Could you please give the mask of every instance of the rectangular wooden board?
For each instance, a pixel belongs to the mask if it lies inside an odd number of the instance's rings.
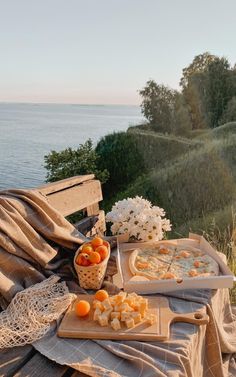
[[[151,325],[144,321],[141,322],[128,330],[122,322],[122,329],[117,331],[113,330],[111,326],[107,327],[101,327],[98,323],[93,320],[93,315],[94,311],[91,304],[91,310],[88,316],[84,318],[79,318],[74,311],[75,301],[70,307],[64,317],[58,329],[58,336],[63,337],[74,338],[97,339],[112,339],[117,340],[121,339],[126,340],[139,340],[146,341],[163,340],[167,338],[168,334],[163,333],[160,320],[162,308],[166,307],[166,300],[163,301],[161,297],[148,297],[148,301],[149,307],[148,312],[153,314],[157,317],[157,321],[155,324]],[[91,303],[95,297],[91,295],[78,295],[78,299],[85,299]]]

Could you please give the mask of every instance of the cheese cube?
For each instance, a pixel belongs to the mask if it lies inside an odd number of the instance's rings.
[[[103,314],[102,313],[99,317],[98,315],[98,321],[101,327],[102,326],[108,326],[108,316],[107,316]]]
[[[139,302],[142,308],[143,307],[146,311],[148,308],[148,300],[145,298],[141,298]]]
[[[114,307],[114,311],[117,312],[121,312],[122,311],[121,306],[123,304],[116,304]]]
[[[132,309],[135,304],[135,299],[131,297],[132,298],[126,298],[124,302],[125,303],[127,303],[131,308],[132,306]]]
[[[153,314],[149,314],[146,318],[147,322],[151,325],[152,325],[157,322],[157,317]]]
[[[123,311],[133,311],[133,307],[132,309],[127,303],[122,303],[120,306],[120,310]]]
[[[129,312],[124,312],[126,311],[122,312],[121,313],[121,321],[125,321],[131,317],[131,313]]]
[[[125,322],[127,328],[131,328],[134,327],[134,323],[135,325],[134,320],[133,318],[128,318],[130,319],[126,319]]]
[[[103,309],[102,303],[98,300],[94,300],[93,303],[93,308],[95,309],[99,308],[97,309],[100,309],[101,312]]]
[[[134,292],[131,293],[129,293],[127,297],[128,298],[132,298],[136,299],[137,298],[141,296],[139,296]]]
[[[140,297],[138,298],[134,301],[133,306],[132,306],[134,310],[139,311],[140,307]]]
[[[105,311],[106,310],[113,309],[113,308],[110,302],[109,298],[105,299],[103,302],[102,300],[102,305]]]
[[[121,325],[119,320],[116,318],[114,318],[111,322],[111,327],[116,331],[120,329],[121,329]]]
[[[106,315],[109,321],[110,318],[110,314],[111,316],[112,309],[109,309],[105,311],[102,313],[105,317]]]
[[[141,322],[142,318],[141,319],[141,314],[137,312],[133,312],[132,311],[131,316],[134,320],[135,325],[136,324],[140,322]]]
[[[101,310],[98,308],[96,308],[94,312],[93,320],[96,321],[97,321],[99,316],[102,314]]]
[[[146,316],[145,315],[145,313],[148,307],[147,303],[147,299],[141,299],[139,302],[139,308],[138,310],[142,317]]]
[[[116,296],[116,303],[118,304],[124,302],[125,298],[126,298],[127,294],[126,292],[122,292],[122,291],[117,295]]]
[[[115,311],[111,312],[111,315],[110,316],[112,321],[114,318],[120,319],[121,317],[121,313],[120,312],[116,312]]]
[[[113,306],[117,305],[116,304],[116,296],[111,296],[110,299],[110,304]]]

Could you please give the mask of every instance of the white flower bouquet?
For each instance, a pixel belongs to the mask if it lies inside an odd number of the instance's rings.
[[[123,234],[128,233],[130,240],[145,241],[158,241],[163,239],[165,232],[170,231],[171,227],[170,220],[166,219],[164,209],[157,206],[153,206],[149,201],[138,196],[134,198],[129,198],[116,202],[111,211],[106,214],[106,221],[112,223],[111,230],[113,235],[118,234]]]

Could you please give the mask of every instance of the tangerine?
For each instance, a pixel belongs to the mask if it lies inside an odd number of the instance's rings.
[[[108,248],[104,245],[97,247],[95,251],[99,253],[101,257],[101,260],[104,260],[108,255]]]
[[[99,253],[95,251],[94,251],[89,255],[89,259],[90,263],[99,264],[101,261],[101,257]]]
[[[98,247],[103,245],[103,239],[99,237],[95,237],[91,242],[92,247],[96,249]]]
[[[79,253],[78,257],[76,258],[76,262],[78,265],[85,266],[89,266],[90,264],[89,255],[85,253]]]
[[[104,240],[103,243],[103,245],[107,247],[108,249],[110,245],[108,241]]]
[[[87,254],[90,255],[93,250],[93,248],[91,244],[85,244],[84,246],[83,244],[82,251],[82,252]]]
[[[86,316],[89,313],[90,309],[90,305],[88,301],[84,300],[82,300],[78,301],[75,305],[75,311],[77,315],[77,316],[82,317]]]
[[[94,298],[97,300],[101,301],[101,302],[108,298],[109,297],[109,293],[108,295],[107,291],[103,290],[98,290],[95,295]]]

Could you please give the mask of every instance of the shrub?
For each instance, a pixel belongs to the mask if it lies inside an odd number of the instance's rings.
[[[145,168],[142,156],[138,147],[132,135],[124,132],[120,132],[107,135],[100,140],[96,147],[96,153],[100,156],[98,165],[100,170],[108,170],[110,175],[108,182],[103,186],[104,197],[108,198],[124,188],[137,178],[137,177],[145,172]]]
[[[46,182],[52,182],[71,177],[78,175],[87,174],[95,174],[96,178],[104,182],[107,180],[109,175],[107,169],[99,170],[97,166],[99,160],[99,156],[97,154],[94,150],[92,145],[92,141],[90,139],[83,144],[82,144],[75,150],[68,148],[60,152],[52,151],[44,157],[45,163],[45,167],[47,170]]]

